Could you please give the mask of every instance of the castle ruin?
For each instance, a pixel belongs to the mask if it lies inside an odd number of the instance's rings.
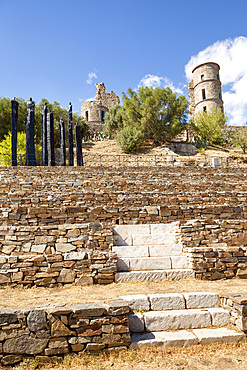
[[[104,83],[95,83],[96,91],[96,99],[87,101],[81,104],[81,116],[84,117],[87,123],[96,127],[98,126],[101,127],[104,122],[105,115],[109,110],[113,106],[120,103],[119,97],[111,90],[109,94],[105,92],[105,87]]]
[[[200,112],[212,112],[213,108],[221,109],[223,112],[223,104],[221,88],[221,84],[219,74],[220,67],[217,63],[211,62],[207,62],[199,65],[192,70],[193,77],[188,85],[189,95],[190,111],[190,115],[192,119]]]

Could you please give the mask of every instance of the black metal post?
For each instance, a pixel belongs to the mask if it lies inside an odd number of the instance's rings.
[[[18,106],[19,104],[14,97],[12,101],[11,99],[12,115],[12,119],[11,138],[11,143],[12,161],[12,166],[17,166],[17,130],[18,112]]]
[[[27,103],[27,112],[26,133],[26,166],[36,166],[35,151],[34,133],[35,117],[35,105],[31,97],[30,99]]]
[[[66,166],[66,155],[65,138],[65,131],[64,122],[61,118],[59,123],[60,129],[60,165],[62,166]]]
[[[47,143],[47,107],[46,102],[42,108],[42,159],[41,164],[42,166],[46,166],[48,164],[48,160]]]
[[[75,127],[75,134],[76,148],[77,162],[77,166],[83,166],[82,146],[81,135],[81,129],[79,125],[78,126],[78,122]]]
[[[69,111],[68,116],[69,120],[68,129],[69,149],[69,166],[74,166],[74,161],[73,144],[73,129],[72,112],[72,106],[70,102],[69,104]]]
[[[51,113],[47,113],[47,143],[48,161],[48,166],[55,166],[55,161],[54,142],[54,122],[53,113],[49,112]]]

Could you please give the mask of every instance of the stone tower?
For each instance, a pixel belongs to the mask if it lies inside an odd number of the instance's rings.
[[[220,67],[217,63],[211,62],[207,62],[199,65],[192,70],[193,77],[188,86],[189,94],[190,112],[191,120],[199,113],[204,111],[211,112],[215,108],[223,110],[223,104],[221,88],[221,84],[219,74]]]
[[[94,130],[101,130],[104,122],[105,113],[108,112],[111,107],[115,105],[120,103],[119,97],[112,91],[109,93],[105,93],[105,87],[104,83],[95,83],[96,91],[96,99],[84,102],[81,105],[81,116],[83,116],[93,131]]]

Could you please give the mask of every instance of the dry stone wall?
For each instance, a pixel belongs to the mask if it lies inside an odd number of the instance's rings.
[[[113,237],[111,229],[107,229],[96,223],[87,224],[43,226],[0,226],[0,285],[46,286],[52,287],[67,284],[75,283],[79,285],[103,284],[112,283],[117,269],[117,258],[111,251]]]
[[[190,168],[100,168],[79,168],[1,167],[0,172],[0,283],[46,286],[73,283],[87,284],[96,283],[106,284],[113,282],[116,269],[116,256],[111,252],[112,240],[112,226],[116,224],[141,224],[181,222],[185,245],[191,268],[196,270],[197,277],[203,279],[228,278],[237,275],[245,276],[246,262],[246,249],[245,234],[247,215],[247,191],[246,174],[243,170],[239,171]],[[201,221],[191,222],[194,218]]]
[[[115,348],[123,349],[130,345],[130,336],[128,322],[129,307],[127,303],[122,300],[113,300],[105,303],[93,303],[76,305],[67,307],[63,304],[52,305],[44,307],[35,307],[13,308],[9,310],[0,309],[0,362],[3,366],[16,364],[26,357],[35,356],[40,363],[54,362],[56,363],[62,360],[64,354],[72,352],[80,353],[84,351],[98,351],[102,350],[109,351]]]
[[[98,222],[109,225],[116,224],[162,223],[199,218],[224,219],[247,219],[247,186],[245,170],[222,170],[190,168],[147,168],[84,168],[80,169],[55,167],[51,168],[12,168],[0,168],[0,225],[19,225],[42,226],[78,223]]]
[[[220,305],[224,308],[228,310],[230,314],[230,319],[231,323],[235,325],[241,330],[247,333],[247,294],[245,293],[232,293],[228,294],[222,294],[220,298]]]
[[[188,259],[189,267],[195,270],[197,278],[202,279],[215,280],[225,278],[231,278],[236,276],[240,278],[247,278],[247,220],[194,220],[180,224],[182,241],[184,246],[183,253],[187,255]]]

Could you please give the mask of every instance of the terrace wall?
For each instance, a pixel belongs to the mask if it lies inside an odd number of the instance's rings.
[[[189,260],[189,267],[196,271],[196,278],[203,279],[212,280],[236,277],[243,278],[247,278],[247,220],[192,220],[194,221],[182,222],[180,226],[182,241],[184,246],[183,253],[186,254]]]
[[[61,362],[64,354],[72,352],[79,353],[85,351],[109,351],[113,349],[126,349],[130,342],[130,336],[128,322],[129,307],[127,303],[122,300],[113,300],[105,303],[93,303],[77,305],[68,307],[60,303],[44,307],[34,307],[14,308],[10,310],[0,310],[0,362],[3,366],[16,364],[26,357],[35,356],[39,363],[56,362]]]
[[[2,167],[0,171],[0,225],[19,225],[42,226],[81,223],[98,222],[108,225],[119,224],[148,223],[165,223],[179,220],[202,219],[247,219],[247,193],[246,170],[206,169],[183,167],[175,168],[171,167],[113,168],[63,168],[57,167],[49,168],[35,167],[31,168],[25,167],[16,168]]]
[[[74,283],[78,285],[105,284],[112,283],[117,269],[117,258],[111,251],[112,242],[113,238],[112,233],[112,229],[103,228],[102,224],[93,223],[87,224],[41,226],[0,226],[1,241],[0,254],[0,285],[47,286],[51,287]]]
[[[184,252],[189,258],[191,268],[196,271],[197,278],[208,279],[229,278],[235,276],[245,276],[247,254],[246,250],[247,194],[246,174],[243,170],[217,169],[145,167],[141,168],[83,168],[1,167],[0,172],[0,284],[49,286],[74,283],[81,284],[91,284],[96,283],[105,284],[113,282],[116,269],[116,256],[111,253],[112,239],[112,225],[120,224],[168,223],[181,220],[181,230],[185,247]]]

